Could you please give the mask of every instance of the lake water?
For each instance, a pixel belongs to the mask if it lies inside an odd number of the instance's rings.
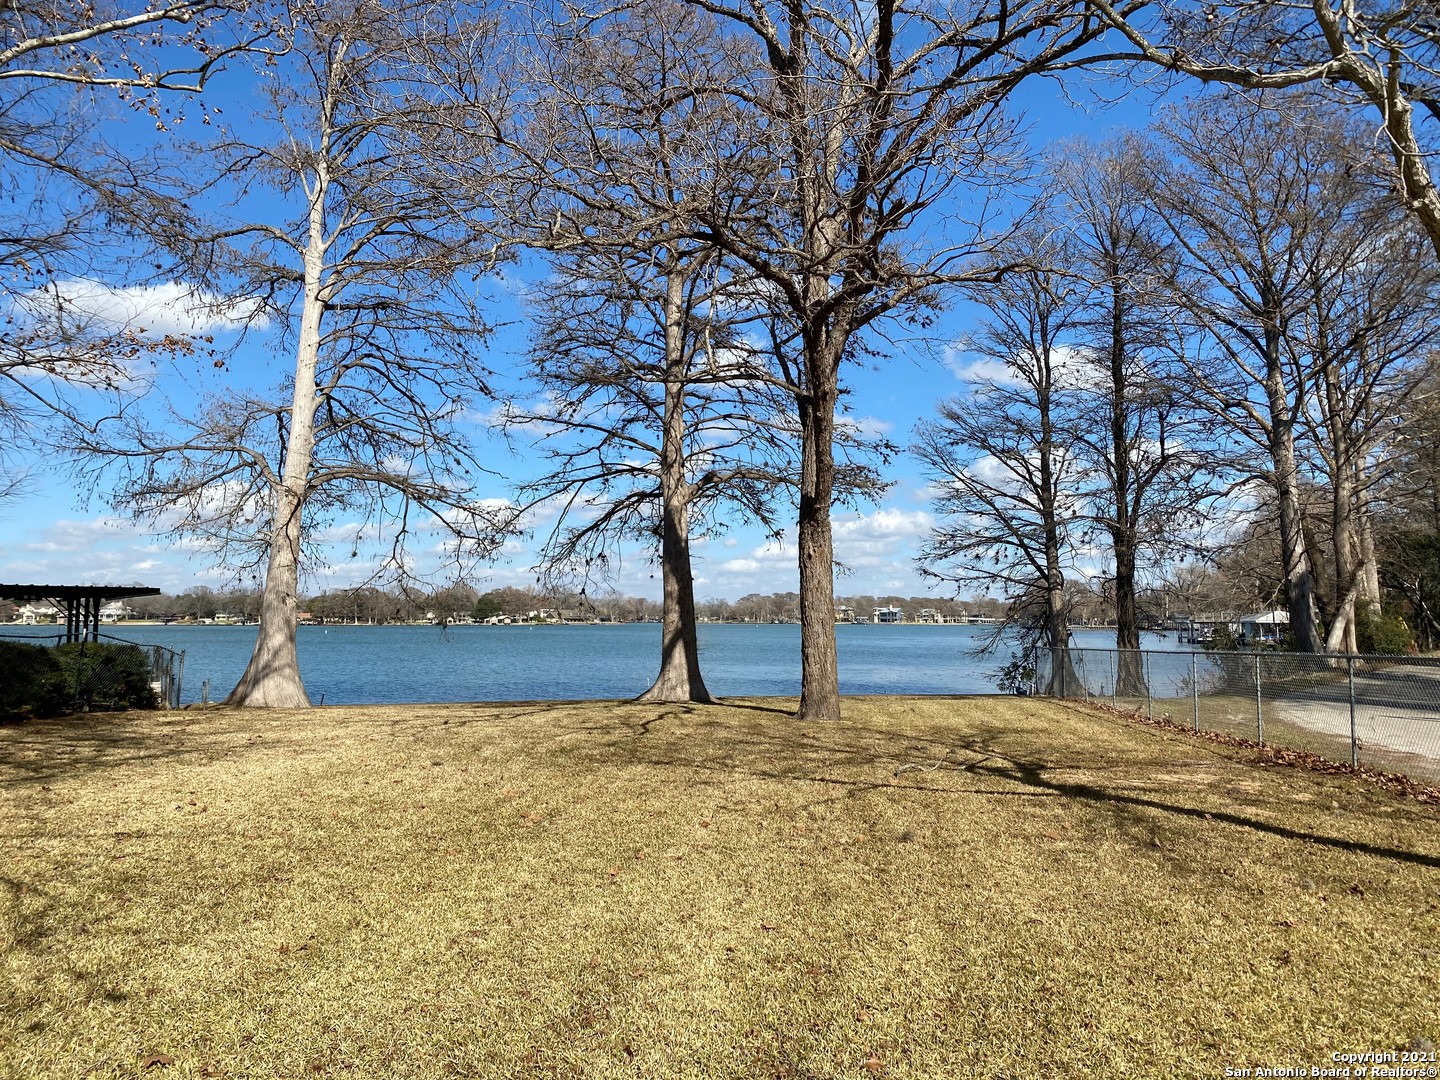
[[[553,626],[303,626],[297,631],[301,671],[313,702],[331,704],[629,698],[646,690],[658,671],[659,624]],[[996,692],[996,671],[1009,660],[1008,649],[985,657],[974,655],[987,627],[853,624],[837,626],[841,692],[847,694],[964,694]],[[717,696],[780,696],[800,693],[798,625],[703,624],[699,629],[702,667],[708,689]],[[223,699],[240,677],[253,649],[256,627],[145,625],[104,628],[105,636],[185,651],[181,703]],[[1074,644],[1100,648],[1113,647],[1113,630],[1078,630]],[[38,636],[49,628],[0,626],[4,636]],[[1169,639],[1146,635],[1145,649],[1175,647]]]

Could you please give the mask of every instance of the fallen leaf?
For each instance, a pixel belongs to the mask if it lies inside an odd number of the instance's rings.
[[[163,1067],[173,1065],[175,1060],[172,1056],[162,1053],[154,1053],[145,1058],[142,1063],[142,1068],[148,1069],[156,1067]]]
[[[869,1071],[878,1073],[883,1070],[883,1063],[879,1058],[872,1055],[863,1065]]]
[[[1051,830],[1045,830],[1042,835],[1047,838],[1059,841],[1062,837],[1057,833]]]
[[[760,922],[760,928],[764,931],[773,931],[777,929],[777,925]]]

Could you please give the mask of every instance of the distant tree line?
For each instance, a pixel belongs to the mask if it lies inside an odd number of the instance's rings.
[[[464,583],[433,590],[405,590],[368,587],[334,590],[300,597],[299,610],[314,619],[335,623],[388,624],[393,623],[482,621],[501,616],[520,618],[543,611],[585,620],[602,619],[619,622],[660,622],[664,606],[656,600],[608,591],[591,596],[571,590],[508,586],[481,591]],[[124,602],[135,619],[213,620],[220,615],[247,621],[259,620],[263,605],[262,589],[218,589],[195,585],[180,593],[133,597]],[[951,617],[972,616],[993,619],[1004,617],[1008,606],[1000,600],[979,595],[964,601],[927,596],[837,596],[837,607],[850,607],[858,621],[869,621],[876,608],[895,607],[904,610],[912,622],[926,609]],[[705,621],[765,623],[798,621],[798,594],[792,591],[767,594],[748,594],[736,600],[710,598],[697,601],[697,616]],[[0,602],[0,622],[14,618],[15,604]]]

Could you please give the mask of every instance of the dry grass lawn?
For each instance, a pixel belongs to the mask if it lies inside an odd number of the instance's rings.
[[[1440,813],[1351,777],[1259,766],[1248,754],[1059,703],[1013,698],[849,698],[843,724],[803,729],[772,699],[701,708],[600,703],[349,708],[254,714],[223,710],[85,718],[0,728],[0,1069],[4,1077],[1064,1077],[1223,1076],[1225,1067],[1330,1065],[1330,1055],[1440,1042]]]

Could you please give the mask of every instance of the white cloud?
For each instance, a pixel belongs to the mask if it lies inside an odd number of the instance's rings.
[[[1029,368],[1032,362],[1026,357],[1017,356],[1012,363],[977,354],[960,346],[949,346],[944,350],[943,361],[959,381],[967,383],[985,383],[1009,387],[1019,387],[1029,385],[1017,372]],[[1071,389],[1093,388],[1100,374],[1094,364],[1088,360],[1083,348],[1058,344],[1051,352],[1052,372],[1058,384]]]
[[[849,431],[864,437],[878,437],[889,433],[894,425],[890,422],[871,416],[857,417],[837,416],[836,427],[842,431]]]
[[[237,329],[245,323],[266,324],[257,301],[224,298],[175,282],[146,286],[115,286],[90,279],[59,279],[20,298],[17,302],[26,321],[50,330],[106,334],[126,331],[158,338],[167,335],[197,335]]]
[[[884,574],[887,582],[897,579],[910,580],[915,576],[911,567],[915,544],[934,526],[934,516],[925,511],[882,507],[869,514],[857,513],[837,516],[832,523],[835,557],[853,574],[869,580]]]

